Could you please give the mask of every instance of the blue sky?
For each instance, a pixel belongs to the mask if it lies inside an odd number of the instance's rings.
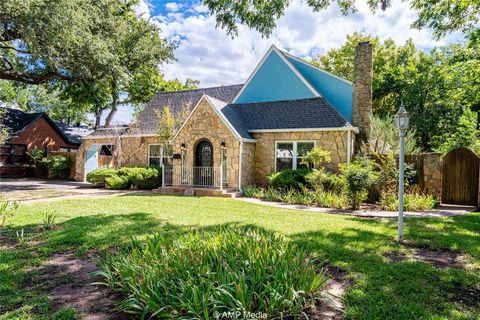
[[[392,0],[392,6],[385,11],[372,14],[366,4],[367,0],[357,0],[357,12],[344,17],[335,4],[326,10],[316,13],[301,0],[294,0],[278,23],[276,28],[270,38],[263,38],[256,32],[240,25],[238,37],[232,38],[226,35],[224,30],[216,28],[215,17],[211,15],[201,1],[183,0],[142,0],[136,11],[160,26],[162,37],[177,41],[178,46],[175,52],[177,61],[159,67],[168,79],[178,78],[183,81],[188,78],[199,80],[202,87],[243,83],[271,44],[302,58],[310,58],[344,44],[347,35],[357,31],[377,35],[382,39],[391,37],[398,43],[403,43],[410,38],[422,49],[428,50],[435,46],[459,41],[462,35],[454,34],[438,41],[432,40],[431,30],[412,30],[410,26],[417,16],[410,8],[408,2],[397,0]],[[120,123],[128,122],[131,118],[130,108],[122,108],[115,120]]]

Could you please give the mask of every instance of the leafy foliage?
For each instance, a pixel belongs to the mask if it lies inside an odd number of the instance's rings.
[[[19,203],[15,201],[8,201],[4,199],[4,198],[0,196],[0,228],[4,228],[6,221],[13,217],[17,211],[18,207],[19,207]]]
[[[175,232],[165,232],[151,236],[146,241],[132,240],[130,251],[106,258],[101,264],[101,273],[107,286],[126,297],[119,307],[124,310],[142,316],[183,319],[202,318],[207,319],[212,318],[214,312],[236,311],[264,312],[270,315],[298,315],[313,302],[319,290],[326,281],[326,277],[317,271],[318,267],[314,258],[301,248],[272,232],[256,227],[246,227],[218,227],[202,230],[194,230],[185,233]]]
[[[284,13],[292,1],[288,0],[257,1],[253,0],[238,1],[234,0],[204,0],[204,3],[212,13],[216,15],[217,25],[225,29],[229,35],[237,35],[239,23],[256,30],[267,37],[273,32],[277,21]],[[427,27],[433,29],[435,38],[441,37],[448,33],[455,31],[462,31],[469,34],[478,31],[478,24],[480,13],[480,5],[477,0],[463,0],[459,1],[441,0],[411,0],[411,7],[419,14],[417,19],[411,27],[420,28]],[[341,13],[345,15],[356,11],[356,0],[307,0],[306,3],[315,11],[325,10],[332,5],[337,6]],[[392,0],[367,0],[366,2],[373,13],[379,9],[386,10],[391,4]]]
[[[302,161],[301,162],[302,164],[306,164],[307,166],[319,168],[324,165],[331,162],[331,151],[328,151],[324,150],[320,147],[315,147],[309,151],[302,157]]]
[[[70,158],[63,155],[49,155],[42,160],[49,170],[49,177],[55,179],[66,179],[69,177],[70,169],[72,165],[72,162]]]
[[[437,150],[444,153],[450,152],[449,151],[459,147],[464,147],[472,149],[475,152],[480,155],[480,130],[477,123],[477,115],[473,111],[467,110],[460,118],[455,132],[454,132],[446,138],[442,145],[439,146]]]
[[[105,180],[105,184],[108,189],[118,190],[125,189],[129,189],[132,185],[131,181],[131,177],[127,175],[112,175],[114,176],[106,177]]]
[[[45,212],[44,217],[42,220],[43,227],[46,229],[51,229],[55,223],[57,216],[55,213],[49,212]]]
[[[359,209],[362,202],[366,200],[368,195],[368,189],[374,184],[376,177],[371,160],[358,158],[352,163],[342,165],[340,169],[345,178],[347,182],[347,194],[350,201],[350,205],[352,209]]]
[[[162,177],[161,168],[151,167],[124,167],[119,169],[107,168],[102,168],[94,170],[86,175],[87,181],[92,183],[104,185],[110,189],[128,189],[133,186],[138,189],[151,190],[160,187],[162,182]]]
[[[306,176],[309,171],[305,169],[295,170],[291,169],[287,169],[281,171],[275,172],[267,176],[267,181],[269,186],[274,189],[279,190],[286,190],[291,189],[300,190],[304,189],[307,185]]]
[[[438,203],[436,199],[431,195],[426,195],[419,193],[408,193],[408,192],[404,194],[404,210],[409,211],[419,211],[430,210],[434,208]],[[381,195],[380,201],[380,205],[383,210],[394,211],[398,210],[398,194],[386,192]]]
[[[88,173],[86,177],[86,180],[91,183],[104,185],[105,183],[105,179],[112,176],[116,174],[116,169],[108,168],[99,168],[101,169],[96,169]]]
[[[353,80],[353,68],[355,48],[360,41],[370,41],[374,46],[373,69],[373,109],[375,116],[372,122],[376,129],[372,133],[375,138],[370,145],[375,146],[375,142],[380,142],[376,150],[382,152],[382,139],[387,138],[390,142],[384,146],[386,150],[398,144],[393,142],[394,133],[391,119],[403,100],[407,109],[411,115],[411,126],[417,136],[417,142],[425,152],[434,150],[444,143],[446,137],[456,131],[460,117],[469,110],[480,111],[480,81],[477,75],[480,71],[480,44],[455,44],[433,49],[428,54],[416,47],[410,39],[403,45],[397,45],[391,38],[381,42],[379,38],[357,33],[347,36],[346,44],[337,49],[332,49],[325,54],[316,58],[312,62],[330,72]]]

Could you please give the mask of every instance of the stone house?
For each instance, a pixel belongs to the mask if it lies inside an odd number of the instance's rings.
[[[267,175],[277,170],[301,168],[301,157],[316,145],[332,152],[332,167],[337,168],[340,163],[348,163],[354,153],[357,136],[369,128],[369,116],[371,112],[372,54],[372,44],[360,43],[356,51],[354,83],[329,73],[272,46],[267,52],[244,84],[238,85],[157,94],[140,115],[135,125],[131,126],[97,130],[85,139],[80,149],[77,164],[77,180],[84,180],[85,174],[102,164],[113,165],[121,159],[121,165],[163,165],[165,172],[165,185],[176,187],[218,187],[239,190],[252,183],[264,184]],[[186,106],[192,111],[169,143],[170,147],[166,148],[157,133],[158,125],[156,113],[166,105],[178,113]],[[112,159],[100,160],[100,150],[106,145],[115,145]]]

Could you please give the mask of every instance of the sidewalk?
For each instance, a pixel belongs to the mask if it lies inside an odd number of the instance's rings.
[[[359,217],[378,218],[398,218],[398,212],[394,211],[382,211],[354,210],[338,209],[315,207],[301,205],[289,204],[278,202],[267,201],[255,198],[241,197],[235,198],[235,199],[246,202],[280,208],[324,213],[346,215]],[[463,215],[476,210],[478,208],[471,206],[442,205],[437,208],[430,210],[418,212],[404,212],[404,217],[446,217]]]

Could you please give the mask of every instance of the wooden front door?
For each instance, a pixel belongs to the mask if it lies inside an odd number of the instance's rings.
[[[213,148],[211,142],[207,140],[203,140],[198,143],[195,149],[194,177],[194,184],[197,186],[213,186],[214,178]]]
[[[442,202],[447,204],[470,205],[476,206],[478,202],[479,182],[480,158],[470,150],[465,148],[458,148],[451,151],[444,156],[443,161],[442,192]]]

